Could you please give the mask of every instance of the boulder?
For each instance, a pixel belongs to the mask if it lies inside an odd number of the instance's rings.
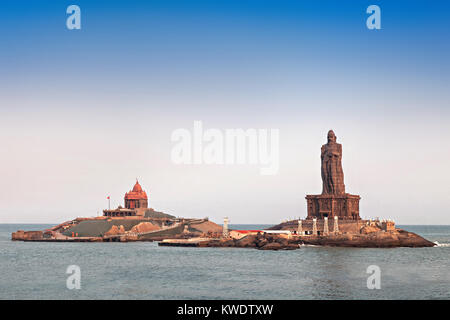
[[[16,240],[23,240],[24,238],[24,232],[23,230],[19,230],[17,231],[12,233],[12,237],[11,239],[15,241]]]
[[[107,231],[104,235],[104,236],[108,236],[117,235],[125,233],[125,229],[124,229],[123,225],[121,225],[118,227],[115,225],[113,225],[110,230]]]
[[[43,238],[43,232],[41,231],[28,231],[18,230],[17,232],[13,232],[12,235],[12,240],[20,240],[24,241],[29,240],[42,240]]]
[[[259,248],[261,250],[278,250],[283,249],[283,247],[280,243],[276,242],[270,242],[272,243],[267,243],[267,244]]]
[[[236,241],[235,244],[236,247],[256,247],[256,236],[254,235],[248,235]]]
[[[267,244],[269,243],[269,241],[263,238],[261,239],[257,239],[256,245],[258,248],[262,247]]]
[[[153,231],[161,229],[157,226],[153,224],[150,222],[142,222],[136,225],[131,228],[130,233],[141,233]]]
[[[277,243],[278,243],[283,246],[287,246],[289,242],[286,238],[280,237],[276,238],[273,240]]]
[[[210,221],[204,221],[200,223],[191,223],[189,226],[189,228],[196,230],[195,231],[207,234],[208,233],[214,233],[221,234],[222,232],[222,226],[219,225]]]
[[[367,234],[380,231],[380,229],[374,226],[365,226],[360,229],[360,234]]]
[[[234,247],[235,245],[234,240],[232,239],[231,239],[221,242],[221,246],[226,247]]]

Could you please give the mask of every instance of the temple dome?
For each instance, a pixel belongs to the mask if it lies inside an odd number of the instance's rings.
[[[134,186],[132,191],[135,192],[141,192],[143,191],[141,186],[137,180],[136,183]]]
[[[138,181],[136,181],[136,183],[133,188],[132,191],[126,193],[125,196],[125,200],[147,200],[148,198],[146,193],[142,188]]]

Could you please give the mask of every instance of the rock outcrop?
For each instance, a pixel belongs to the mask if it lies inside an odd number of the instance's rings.
[[[218,240],[216,239],[202,243],[198,246],[205,247],[226,247],[249,248],[254,248],[262,250],[287,250],[298,249],[299,245],[295,243],[290,243],[289,240],[279,236],[268,236],[259,234],[257,235],[248,235],[242,238],[238,239],[222,239]]]
[[[369,234],[375,232],[379,232],[380,230],[381,229],[374,226],[364,226],[360,229],[360,233],[363,234]]]
[[[130,233],[143,233],[158,230],[160,229],[160,227],[150,222],[142,222],[136,225],[131,228]]]
[[[125,233],[125,229],[122,224],[118,227],[115,225],[113,225],[110,230],[105,233],[104,236],[111,236],[116,235],[123,234]]]
[[[30,241],[34,240],[34,241],[43,239],[43,232],[41,231],[28,231],[18,230],[17,232],[13,232],[12,235],[11,239],[15,241],[19,241],[17,240],[24,241]]]
[[[299,243],[315,245],[328,246],[351,247],[389,248],[400,247],[433,247],[435,244],[414,233],[405,231],[397,228],[395,231],[382,231],[372,232],[365,234],[346,234],[340,235],[318,236],[301,237],[298,241]]]
[[[222,233],[222,226],[210,221],[201,221],[203,222],[195,223],[191,223],[188,228],[195,232],[198,232],[206,234],[209,233]]]
[[[355,247],[378,248],[411,247],[433,247],[435,244],[413,233],[398,229],[394,231],[384,231],[377,229],[379,231],[366,230],[361,234],[345,234],[321,236],[294,236],[289,239],[281,235],[269,235],[265,234],[249,235],[237,240],[233,239],[228,239],[212,240],[201,244],[202,247],[226,247],[249,248],[254,248],[262,250],[290,250],[297,249],[304,245],[332,246],[337,247]]]

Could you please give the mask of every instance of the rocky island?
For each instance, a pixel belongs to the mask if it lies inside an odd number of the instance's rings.
[[[111,210],[104,210],[102,217],[80,218],[64,222],[51,228],[40,231],[27,231],[19,230],[12,234],[12,240],[33,241],[83,242],[99,242],[156,241],[168,238],[190,238],[204,235],[215,236],[222,233],[222,227],[212,222],[207,218],[202,219],[190,218],[178,218],[172,215],[157,211],[148,207],[148,197],[137,180],[133,189],[125,194],[124,201],[125,207],[121,207]]]
[[[103,210],[103,217],[85,218],[77,218],[42,231],[26,231],[20,230],[12,234],[12,240],[29,241],[89,242],[132,241],[159,241],[160,246],[218,247],[254,248],[264,250],[297,249],[307,245],[343,247],[362,247],[382,248],[405,247],[431,247],[435,244],[413,233],[397,228],[392,220],[362,220],[359,211],[360,195],[345,193],[344,177],[342,166],[342,145],[337,143],[335,134],[331,129],[327,136],[327,143],[321,147],[321,161],[322,193],[318,195],[307,195],[307,218],[287,221],[265,230],[228,230],[228,219],[225,218],[223,227],[207,219],[180,218],[148,208],[148,198],[137,180],[132,190],[126,193],[124,198],[125,206],[110,210]]]

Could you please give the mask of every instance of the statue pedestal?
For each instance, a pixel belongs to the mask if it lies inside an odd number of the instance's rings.
[[[306,195],[307,205],[307,219],[311,219],[315,218],[320,219],[333,217],[337,216],[339,219],[354,220],[360,220],[359,211],[359,200],[362,198],[358,195],[345,194],[337,195],[321,194],[323,195]]]

